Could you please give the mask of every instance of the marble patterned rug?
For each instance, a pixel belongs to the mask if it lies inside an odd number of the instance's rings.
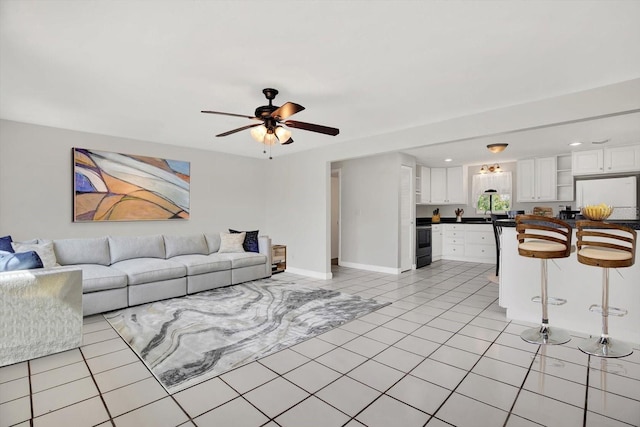
[[[105,318],[141,358],[170,394],[174,393],[240,366],[318,335],[389,304],[334,291],[271,278],[207,291],[192,295],[137,306],[105,314]]]

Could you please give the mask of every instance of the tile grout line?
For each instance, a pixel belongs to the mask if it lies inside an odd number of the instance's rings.
[[[112,427],[115,427],[115,423],[112,416],[107,404],[99,387],[93,373],[90,368],[88,364],[84,354],[82,350],[82,345],[78,349],[89,372],[92,380],[97,391],[101,401],[107,413],[108,419],[111,423]]]
[[[509,409],[507,417],[502,427],[506,427],[508,421],[512,414],[521,392],[523,389],[525,384],[528,377],[531,372],[533,364],[535,363],[535,359],[538,355],[540,350],[541,345],[538,345],[538,348],[534,354],[532,358],[531,362],[523,379],[522,383],[518,389],[518,391],[510,409]],[[533,420],[528,420],[533,422]]]
[[[33,403],[33,388],[31,380],[31,360],[27,360],[27,373],[29,388],[30,413],[30,426],[33,427],[34,414]]]
[[[583,427],[586,427],[588,410],[588,405],[589,387],[590,373],[590,369],[591,355],[587,353],[587,364],[586,368],[587,370],[586,374],[585,397],[583,417]]]

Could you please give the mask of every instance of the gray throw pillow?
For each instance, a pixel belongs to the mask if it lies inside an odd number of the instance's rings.
[[[221,241],[220,248],[217,253],[241,253],[245,252],[243,245],[244,240],[246,235],[247,234],[243,232],[239,233],[228,233],[220,232]]]

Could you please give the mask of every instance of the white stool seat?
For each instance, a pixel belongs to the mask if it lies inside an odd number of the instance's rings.
[[[551,252],[562,251],[567,247],[563,244],[558,243],[544,240],[531,239],[519,244],[517,248],[521,249],[535,251]]]
[[[628,260],[632,258],[632,254],[628,251],[624,251],[610,248],[590,246],[585,246],[577,253],[580,255],[588,258],[600,260],[609,260],[614,261]]]

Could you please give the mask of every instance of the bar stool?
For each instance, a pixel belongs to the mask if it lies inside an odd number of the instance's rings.
[[[566,303],[566,299],[547,297],[547,283],[548,279],[547,264],[548,259],[566,258],[570,256],[571,248],[572,228],[570,224],[555,218],[535,215],[516,215],[516,224],[519,256],[541,259],[541,296],[532,297],[532,302],[540,302],[542,306],[542,321],[540,327],[528,329],[521,333],[521,338],[529,343],[538,344],[562,344],[567,342],[571,339],[569,334],[564,330],[556,328],[550,329],[548,318],[548,304],[561,305]]]
[[[588,339],[581,343],[578,348],[585,353],[601,357],[609,357],[614,358],[627,356],[632,353],[632,348],[624,343],[612,340],[608,334],[608,316],[623,316],[627,314],[627,310],[617,308],[609,306],[609,268],[631,267],[634,263],[637,237],[637,232],[629,227],[598,221],[588,221],[576,221],[577,231],[578,262],[586,265],[601,267],[603,271],[602,288],[602,305],[590,305],[590,311],[600,312],[602,316],[602,332],[600,337]]]

